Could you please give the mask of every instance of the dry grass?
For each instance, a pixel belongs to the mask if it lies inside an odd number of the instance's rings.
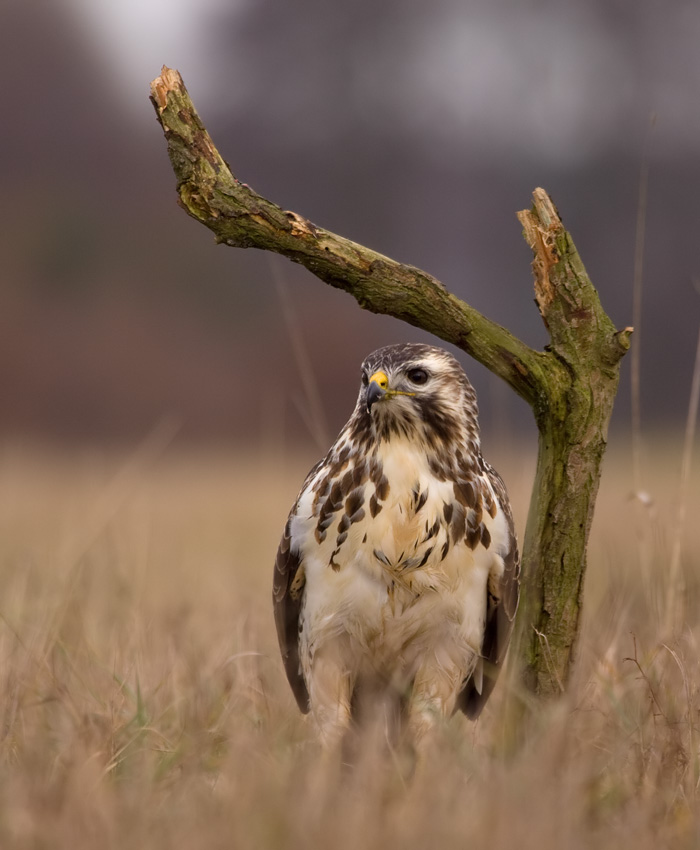
[[[579,668],[567,700],[543,710],[524,749],[509,758],[499,755],[498,712],[505,686],[477,726],[456,716],[407,787],[391,764],[381,768],[370,758],[344,779],[317,751],[311,726],[298,715],[278,660],[269,601],[271,563],[286,512],[311,458],[302,457],[281,471],[267,458],[262,479],[255,480],[253,460],[224,454],[175,456],[148,445],[131,460],[84,452],[68,456],[7,446],[0,451],[0,842],[1,848],[251,848],[487,846],[491,848],[694,847],[699,842],[697,710],[700,706],[697,593],[700,570],[700,492],[697,476],[690,486],[684,562],[689,618],[674,637],[662,634],[664,591],[677,498],[679,459],[669,451],[647,465],[656,505],[646,509],[628,499],[632,486],[628,456],[614,462],[623,445],[612,449],[591,543],[586,625]],[[506,457],[498,463],[510,485],[519,518],[525,519],[531,463]]]

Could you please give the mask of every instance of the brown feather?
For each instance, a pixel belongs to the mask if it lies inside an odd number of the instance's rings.
[[[457,706],[469,719],[477,719],[494,688],[503,663],[513,627],[519,599],[520,562],[512,514],[504,483],[496,471],[483,461],[485,471],[489,478],[497,499],[499,508],[505,515],[510,533],[508,551],[503,555],[504,565],[504,572],[496,591],[495,604],[490,604],[487,597],[487,615],[481,654],[484,661],[484,675],[480,694],[472,678],[468,679],[458,697]]]

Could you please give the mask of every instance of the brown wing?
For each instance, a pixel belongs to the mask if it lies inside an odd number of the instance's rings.
[[[487,614],[482,649],[483,676],[480,693],[473,678],[468,679],[458,697],[457,706],[471,719],[477,719],[495,686],[497,678],[503,663],[512,631],[519,600],[520,564],[512,514],[505,486],[499,475],[484,461],[484,471],[488,476],[496,494],[499,508],[506,517],[509,534],[508,550],[503,554],[504,570],[502,577],[494,583],[494,579],[490,578],[487,590]]]
[[[273,597],[274,615],[280,649],[287,677],[301,712],[309,713],[309,696],[300,666],[299,647],[300,616],[305,579],[304,571],[297,553],[292,552],[290,530],[292,517],[296,508],[296,504],[288,519],[276,556],[273,580]]]

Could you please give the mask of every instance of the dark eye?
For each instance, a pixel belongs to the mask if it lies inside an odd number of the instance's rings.
[[[362,385],[366,387],[368,384],[368,379],[369,381],[368,375],[367,373],[363,371],[361,381],[362,381]]]
[[[419,385],[425,384],[428,380],[428,373],[424,369],[420,368],[416,368],[408,371],[407,374],[408,379],[414,384]]]

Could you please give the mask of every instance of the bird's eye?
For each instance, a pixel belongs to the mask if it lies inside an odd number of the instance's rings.
[[[408,379],[414,384],[419,385],[425,384],[428,380],[428,375],[427,371],[421,368],[415,368],[408,371],[407,374]]]
[[[369,379],[368,376],[367,372],[362,371],[362,375],[361,380],[362,381],[362,385],[366,387],[368,384]]]

